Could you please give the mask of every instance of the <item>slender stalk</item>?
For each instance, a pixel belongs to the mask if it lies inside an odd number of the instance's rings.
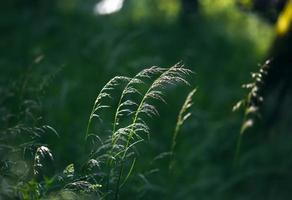
[[[169,170],[171,170],[173,166],[174,160],[174,152],[176,145],[176,140],[181,128],[181,127],[184,123],[191,115],[191,113],[187,111],[189,110],[189,109],[192,105],[192,99],[194,94],[195,94],[197,90],[196,88],[189,92],[189,93],[183,105],[180,110],[177,120],[177,121],[174,132],[172,140],[171,149],[171,158],[169,166]]]
[[[87,141],[89,132],[90,126],[94,112],[95,108],[95,104],[94,103],[89,119],[87,125],[85,137],[85,141]]]
[[[118,200],[119,198],[120,184],[121,178],[123,174],[124,166],[124,160],[122,160],[119,171],[119,174],[116,186],[115,193],[115,200]]]
[[[100,102],[101,100],[106,97],[110,97],[110,94],[105,91],[114,89],[115,86],[119,84],[118,82],[122,80],[129,80],[129,78],[124,76],[116,76],[106,83],[104,87],[102,88],[97,97],[94,104],[88,121],[85,136],[85,140],[89,139],[88,138],[89,131],[91,122],[93,117],[94,117],[95,112],[99,109],[104,107],[108,107],[109,106],[101,105]],[[96,116],[98,116],[97,114]]]

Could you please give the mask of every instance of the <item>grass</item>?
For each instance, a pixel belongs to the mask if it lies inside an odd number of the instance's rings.
[[[249,129],[253,127],[255,123],[256,119],[261,118],[260,115],[261,111],[260,113],[261,106],[263,103],[263,87],[265,83],[268,72],[269,66],[270,61],[268,60],[260,67],[259,72],[255,73],[251,73],[251,74],[253,81],[252,83],[244,84],[242,87],[250,90],[246,98],[239,101],[236,104],[233,108],[233,111],[236,111],[243,107],[244,109],[244,118],[241,126],[236,149],[235,160],[237,160],[238,159],[243,135]]]
[[[147,123],[147,118],[157,117],[159,113],[153,101],[161,101],[165,103],[164,94],[169,86],[174,86],[180,83],[189,84],[186,78],[192,71],[184,67],[180,64],[177,64],[169,68],[153,67],[144,69],[132,78],[121,76],[117,76],[108,81],[98,94],[89,117],[88,124],[86,128],[85,139],[90,146],[90,152],[88,155],[88,160],[83,164],[81,169],[76,169],[73,163],[68,165],[63,171],[59,169],[54,169],[54,159],[53,152],[44,144],[37,143],[33,140],[29,143],[36,148],[32,165],[28,165],[28,171],[24,173],[25,178],[13,191],[14,195],[10,194],[12,198],[31,199],[40,199],[49,197],[56,192],[62,195],[62,191],[71,191],[71,194],[81,195],[81,198],[120,199],[120,192],[122,188],[126,186],[127,181],[133,174],[138,154],[136,145],[144,141],[145,135],[150,135],[151,130]],[[109,103],[112,98],[112,93],[117,92],[120,85],[124,85],[112,120],[112,127],[102,133],[96,133],[92,126],[93,122],[102,124],[106,123],[101,114],[106,109],[112,106]],[[195,91],[192,91],[185,104],[179,118],[177,126],[181,126],[186,117],[182,116],[191,103],[191,97]],[[50,130],[58,136],[55,130],[49,126],[42,126]],[[145,93],[141,89],[141,85],[145,87]],[[137,97],[141,100],[133,100],[133,97]],[[34,135],[41,137],[35,131]],[[15,145],[10,147],[15,150]],[[28,151],[33,152],[33,147]],[[8,177],[5,181],[11,181]],[[111,133],[109,136],[104,133]],[[2,138],[4,143],[6,138]],[[35,130],[43,130],[38,128]]]
[[[188,95],[179,113],[175,128],[173,135],[171,149],[171,153],[173,157],[177,141],[177,137],[179,133],[181,128],[184,123],[191,115],[191,114],[189,111],[189,110],[192,105],[192,99],[194,94],[196,93],[197,89],[193,89]],[[171,160],[169,165],[170,171],[173,167],[173,160]]]
[[[110,91],[115,89],[119,82],[123,82],[127,84],[122,91],[114,116],[112,129],[108,131],[112,133],[107,139],[103,140],[101,138],[102,145],[97,151],[102,147],[104,153],[100,155],[93,153],[95,159],[110,169],[105,170],[107,173],[105,178],[101,178],[101,180],[105,180],[106,189],[105,194],[107,196],[114,194],[114,199],[119,199],[119,192],[121,188],[126,182],[133,170],[136,160],[135,156],[136,152],[133,150],[138,143],[143,142],[143,134],[150,135],[150,129],[147,124],[145,117],[153,117],[158,115],[158,111],[154,105],[149,102],[152,100],[159,100],[165,102],[161,89],[165,88],[168,85],[174,85],[180,82],[188,83],[184,78],[184,76],[189,74],[191,71],[178,64],[168,69],[155,67],[143,70],[132,78],[122,77],[119,76],[112,79],[103,87],[96,100],[88,122],[88,126],[89,128],[94,116],[100,119],[98,112],[102,109],[110,107],[102,102],[107,102],[106,99],[111,97]],[[151,79],[156,76],[158,76],[150,85],[144,94],[136,87],[142,84],[144,85],[146,80]],[[131,100],[131,96],[142,96],[141,100],[138,102]],[[125,176],[125,168],[128,160],[133,160],[129,167],[128,171]],[[88,139],[88,127],[85,138]],[[123,121],[129,122],[124,124]],[[110,188],[112,185],[113,189]]]
[[[24,177],[8,184],[13,186],[19,181],[24,184],[17,185],[29,194],[29,187],[48,192],[47,199],[81,199],[76,194],[80,190],[89,191],[96,195],[103,195],[109,191],[110,197],[115,198],[115,192],[122,199],[289,199],[290,172],[291,164],[289,157],[291,151],[290,136],[282,131],[273,134],[260,131],[256,127],[243,137],[238,166],[234,168],[233,161],[242,118],[241,114],[232,112],[232,105],[246,94],[239,87],[248,80],[250,71],[257,71],[257,63],[262,61],[273,39],[273,28],[254,15],[240,12],[229,0],[219,1],[202,1],[199,16],[192,22],[194,26],[184,26],[175,17],[166,22],[158,11],[144,9],[145,18],[132,16],[129,7],[111,16],[93,17],[86,11],[75,10],[68,14],[59,10],[41,17],[31,10],[20,7],[6,9],[10,17],[1,12],[7,28],[2,34],[3,46],[0,57],[1,135],[9,128],[21,124],[21,130],[10,145],[17,146],[24,143],[28,146],[24,157],[22,145],[12,154],[1,146],[1,159],[13,157],[13,163],[17,163],[11,170],[16,177]],[[152,82],[146,78],[145,84],[133,84],[142,95],[134,95],[122,94],[126,87],[132,90],[132,83],[127,87],[136,73],[151,65],[168,66],[181,60],[198,74],[190,83],[192,87],[197,85],[200,89],[195,98],[195,106],[188,108],[192,115],[181,128],[176,137],[174,164],[170,175],[169,166],[173,134],[180,110],[189,88],[179,85],[175,87],[168,86],[163,98],[166,102],[149,99],[145,102],[154,106],[159,112],[159,117],[147,117],[141,112],[137,118],[145,117],[146,123],[151,129],[151,136],[141,132],[134,132],[129,145],[143,139],[125,152],[123,147],[118,151],[122,138],[114,132],[133,123],[133,118],[125,115],[121,118],[118,114],[123,114],[123,106],[118,109],[119,102],[130,100],[139,105]],[[41,188],[34,182],[28,182],[27,176],[21,176],[32,166],[37,148],[42,146],[49,148],[54,158],[53,164],[55,169],[48,169],[48,174],[52,170],[61,178],[41,180]],[[128,77],[109,92],[113,98],[104,98],[102,103],[111,106],[99,109],[92,118],[87,131],[88,120],[96,98],[106,82],[117,75]],[[102,163],[97,160],[105,151],[114,156],[123,157],[123,153],[134,154],[127,158],[123,166],[108,156],[101,157]],[[59,138],[50,129],[37,130],[48,123],[57,130]],[[127,105],[127,109],[137,111],[138,105]],[[12,194],[14,186],[7,191],[1,188],[1,193]],[[99,172],[93,176],[84,177],[93,171]],[[36,64],[34,60],[40,56],[44,58]],[[86,199],[92,198],[87,194],[79,194]],[[117,185],[118,172],[123,172],[120,179]],[[42,137],[29,135],[35,131]],[[124,137],[124,148],[129,137]],[[110,147],[101,148],[106,142]],[[52,78],[42,80],[51,74]],[[37,146],[28,145],[36,142]],[[67,189],[58,192],[62,187]],[[29,175],[34,175],[31,169]],[[104,178],[101,184],[100,177]],[[153,79],[158,78],[158,73]],[[85,142],[86,132],[88,136]]]

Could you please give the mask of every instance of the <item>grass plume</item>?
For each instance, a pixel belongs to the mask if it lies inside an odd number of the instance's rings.
[[[183,105],[180,110],[177,120],[175,128],[173,135],[171,147],[171,160],[169,165],[169,169],[172,169],[174,162],[174,152],[176,145],[177,141],[177,137],[180,131],[182,126],[187,119],[191,116],[191,112],[189,110],[193,104],[193,97],[197,90],[196,88],[189,92],[189,93]]]
[[[236,144],[235,163],[237,159],[238,159],[240,151],[242,139],[243,134],[252,127],[253,127],[255,123],[255,119],[259,117],[259,109],[263,102],[262,91],[263,86],[268,73],[269,63],[270,65],[270,60],[267,60],[262,66],[261,64],[259,71],[255,73],[251,73],[251,75],[253,82],[246,84],[242,85],[242,87],[249,90],[248,94],[247,94],[246,98],[243,99],[239,101],[234,105],[232,110],[235,111],[239,110],[241,108],[245,109],[244,110],[244,116],[242,124],[240,129],[240,133],[238,137],[237,146]]]
[[[114,199],[119,199],[120,188],[125,184],[131,175],[136,162],[135,149],[136,145],[144,140],[144,134],[149,136],[150,132],[150,128],[145,120],[159,115],[158,108],[153,104],[153,100],[165,102],[164,93],[168,86],[181,83],[189,85],[186,79],[192,72],[179,63],[169,68],[163,68],[154,66],[143,70],[131,78],[122,76],[115,77],[106,84],[99,93],[94,103],[88,122],[85,138],[88,139],[90,127],[93,118],[96,117],[100,120],[102,120],[99,112],[110,106],[104,99],[111,98],[111,91],[117,90],[117,86],[124,86],[117,100],[117,106],[115,110],[112,125],[111,134],[104,139],[100,138],[101,142],[101,146],[92,151],[90,159],[95,159],[101,166],[104,175],[101,175],[99,183],[104,186],[104,195],[112,195]],[[185,105],[184,109],[188,110],[191,99],[191,95]],[[141,91],[140,85],[147,88],[145,92]],[[134,100],[133,96],[140,97],[140,100]],[[181,120],[186,120],[187,116],[181,116]],[[128,172],[125,173],[126,167]]]

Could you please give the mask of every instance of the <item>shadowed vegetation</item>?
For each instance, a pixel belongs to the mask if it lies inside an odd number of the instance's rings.
[[[99,15],[97,6],[98,1],[62,0],[58,1],[32,0],[27,1],[13,0],[1,3],[1,13],[0,78],[0,199],[198,199],[289,199],[292,161],[288,158],[292,151],[290,141],[291,97],[289,75],[291,71],[290,44],[291,32],[290,1],[281,1],[281,5],[271,1],[267,5],[257,0],[246,1],[220,0],[216,1],[208,0],[124,0],[120,11],[106,15]],[[232,112],[232,107],[241,99],[237,107],[242,107],[244,112]],[[285,33],[279,35],[279,24],[285,24]],[[252,71],[251,84],[246,84],[248,91],[241,89],[241,85],[249,82]],[[271,60],[268,65],[264,60]]]

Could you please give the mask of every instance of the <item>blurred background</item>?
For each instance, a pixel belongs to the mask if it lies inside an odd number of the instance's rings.
[[[292,162],[291,127],[291,61],[292,55],[291,30],[292,10],[291,1],[279,0],[133,0],[25,0],[1,1],[0,12],[0,100],[1,130],[18,123],[49,124],[58,132],[59,138],[49,135],[43,139],[54,152],[56,168],[63,168],[72,162],[80,166],[84,159],[83,138],[91,108],[99,91],[108,80],[117,75],[133,76],[144,68],[152,66],[169,67],[180,62],[195,72],[190,79],[191,87],[168,88],[167,95],[167,104],[159,105],[160,117],[150,121],[152,133],[151,140],[139,146],[140,154],[135,171],[140,174],[150,169],[150,160],[160,153],[169,151],[175,122],[180,108],[187,94],[192,88],[197,87],[199,91],[195,94],[192,116],[187,122],[178,138],[175,172],[171,177],[167,173],[167,160],[157,161],[158,173],[151,174],[147,181],[133,178],[127,183],[133,187],[123,191],[123,199],[245,199],[290,199],[291,195]],[[263,91],[265,99],[258,125],[244,135],[237,167],[233,165],[237,142],[243,117],[243,112],[232,113],[233,104],[247,95],[247,91],[241,88],[242,84],[251,82],[250,73],[258,71],[267,58],[272,60],[268,80]],[[37,113],[36,117],[30,113]]]

